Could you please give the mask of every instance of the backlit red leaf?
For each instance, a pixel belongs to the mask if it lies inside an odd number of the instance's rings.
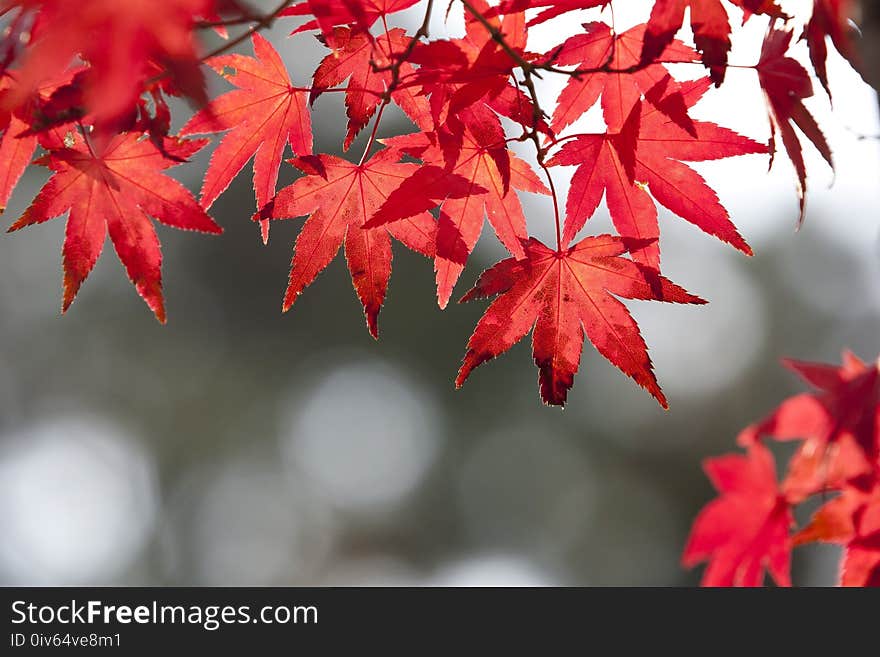
[[[150,218],[172,227],[217,234],[223,232],[181,184],[161,173],[203,148],[205,141],[166,142],[165,151],[178,159],[167,159],[150,140],[138,134],[123,134],[112,139],[102,154],[98,155],[81,139],[77,139],[73,146],[52,151],[39,161],[53,170],[53,175],[23,215],[10,227],[12,231],[69,213],[63,249],[64,280],[63,311],[67,310],[98,259],[108,233],[117,254],[133,284],[161,323],[165,321],[165,310],[161,287],[161,247]]]
[[[363,305],[368,327],[373,337],[378,337],[378,314],[384,301],[391,272],[391,234],[409,247],[429,257],[433,256],[436,222],[424,208],[385,226],[365,229],[366,220],[387,200],[391,192],[421,169],[416,164],[398,163],[394,151],[382,150],[360,166],[329,154],[295,159],[292,163],[308,174],[281,190],[265,210],[275,219],[309,215],[296,241],[287,290],[284,297],[283,311],[289,310],[300,295],[330,263],[344,242],[346,257],[354,286]],[[425,194],[436,193],[443,197],[438,188]],[[259,214],[254,218],[263,218],[266,214]]]
[[[526,256],[521,242],[527,238],[526,219],[519,199],[515,190],[534,193],[549,194],[547,189],[528,164],[508,151],[499,124],[496,139],[502,139],[493,145],[493,138],[479,139],[468,130],[463,134],[463,141],[455,163],[447,169],[467,183],[467,194],[445,200],[440,210],[435,258],[438,303],[441,308],[446,307],[458,279],[481,234],[485,219],[489,221],[501,243],[519,260]],[[388,145],[436,166],[442,165],[444,158],[436,138],[422,133],[383,140]],[[504,160],[499,164],[500,155],[493,151],[500,147]],[[378,225],[381,219],[373,219],[369,225]]]
[[[356,136],[367,124],[382,101],[383,95],[392,82],[391,64],[406,50],[410,40],[403,29],[393,29],[378,37],[344,28],[335,28],[332,43],[333,52],[323,59],[314,74],[314,90],[310,97],[311,104],[327,88],[334,87],[348,80],[345,102],[349,119],[348,128],[343,147],[346,151]],[[430,108],[426,99],[415,85],[408,84],[399,86],[390,96],[420,129],[429,130],[433,127]],[[400,78],[404,79],[415,74],[411,64],[403,63],[400,67]]]
[[[605,235],[587,238],[559,253],[532,238],[524,246],[526,258],[519,260],[512,258],[500,262],[482,274],[475,286],[461,301],[497,297],[490,305],[472,335],[455,384],[460,387],[477,366],[502,354],[533,330],[533,355],[539,370],[541,397],[547,404],[564,406],[580,362],[585,335],[603,356],[647,390],[666,408],[667,402],[656,380],[644,340],[635,321],[619,298],[698,304],[704,302],[661,276],[654,270],[621,256],[634,248],[633,243],[622,238]]]
[[[766,152],[766,146],[712,123],[693,121],[688,131],[654,106],[645,103],[636,106],[620,133],[583,135],[564,144],[548,164],[577,166],[567,200],[563,240],[567,244],[574,238],[595,211],[604,194],[614,225],[622,236],[646,240],[644,248],[634,252],[634,257],[649,266],[658,267],[660,260],[658,213],[650,196],[677,215],[748,254],[752,251],[739,233],[715,193],[698,173],[682,162],[696,162]],[[681,95],[688,107],[696,103],[708,87],[706,80],[682,85]]]
[[[210,67],[238,88],[221,96],[191,118],[181,131],[181,136],[228,131],[214,152],[201,189],[201,204],[209,209],[250,159],[254,158],[253,182],[257,208],[261,208],[274,197],[279,170],[285,148],[288,142],[296,155],[310,154],[312,150],[311,118],[307,108],[305,92],[293,88],[281,58],[271,44],[258,34],[252,36],[256,58],[235,54],[216,57],[209,62]],[[263,225],[264,242],[268,236],[268,224]]]

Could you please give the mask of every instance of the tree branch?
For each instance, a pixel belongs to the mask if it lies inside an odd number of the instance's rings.
[[[224,53],[240,44],[249,38],[255,33],[272,26],[280,13],[289,5],[291,0],[283,0],[270,12],[260,17],[255,17],[249,20],[254,20],[256,24],[237,37],[225,43],[209,53],[202,58],[203,61]]]

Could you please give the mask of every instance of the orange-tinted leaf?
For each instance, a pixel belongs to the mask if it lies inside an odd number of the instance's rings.
[[[850,486],[844,489],[841,495],[823,505],[814,515],[809,524],[794,537],[796,546],[816,541],[844,545],[840,582],[841,586],[858,587],[880,587],[880,482],[875,475],[873,480],[868,480],[865,485]]]

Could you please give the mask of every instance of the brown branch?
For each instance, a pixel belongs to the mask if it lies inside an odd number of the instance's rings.
[[[392,93],[398,88],[400,81],[400,70],[402,66],[410,56],[420,40],[429,36],[429,25],[433,9],[434,0],[428,0],[427,3],[422,23],[412,37],[404,50],[400,53],[396,55],[391,52],[391,44],[389,39],[389,54],[393,57],[394,61],[386,67],[380,67],[373,63],[373,70],[377,72],[384,71],[391,71],[391,78],[385,92],[386,103],[390,101]]]
[[[272,26],[280,13],[289,5],[291,0],[283,0],[270,12],[260,17],[254,17],[255,25],[250,28],[234,39],[227,42],[209,53],[202,58],[203,61],[219,55],[230,50],[243,42],[257,32]]]
[[[211,29],[221,27],[231,27],[248,23],[261,20],[262,16],[254,14],[246,13],[234,18],[215,20],[211,21],[207,20],[201,20],[196,22],[195,27],[197,29]]]
[[[278,17],[279,14],[290,4],[291,0],[284,0],[270,12],[264,15],[258,17],[254,17],[244,22],[255,22],[256,24],[234,39],[225,43],[219,47],[200,58],[200,62],[204,63],[208,60],[230,50],[243,42],[260,30],[269,28]],[[158,82],[170,74],[170,71],[166,69],[160,73],[148,79],[145,84],[145,88]]]
[[[508,56],[511,57],[524,72],[528,70],[532,75],[537,67],[527,60],[526,60],[507,43],[502,32],[488,21],[468,0],[460,0],[467,11],[487,30],[494,41],[499,44]]]
[[[541,109],[536,87],[533,78],[541,76],[537,73],[537,66],[525,59],[508,44],[500,30],[493,25],[467,0],[460,0],[467,11],[485,28],[492,38],[516,64],[523,74],[523,80],[517,83],[526,88],[532,102],[533,110],[533,125],[522,135],[522,140],[532,140],[535,145],[539,164],[543,167],[546,150],[542,145],[537,127],[546,116],[545,112]]]
[[[460,0],[466,9],[488,32],[496,43],[506,52],[522,71],[523,79],[520,84],[526,87],[532,103],[533,111],[533,123],[531,127],[524,130],[521,141],[530,140],[534,143],[536,150],[536,158],[539,166],[544,172],[547,178],[553,204],[557,252],[562,252],[562,229],[558,197],[552,175],[545,162],[547,148],[542,144],[538,127],[546,115],[540,105],[540,101],[534,81],[535,76],[540,79],[537,66],[525,59],[508,44],[500,30],[493,25],[467,0]]]

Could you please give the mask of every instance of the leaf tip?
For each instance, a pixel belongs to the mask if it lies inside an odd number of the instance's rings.
[[[661,389],[658,384],[655,384],[651,386],[646,386],[646,388],[655,399],[663,410],[667,412],[670,410],[669,404],[667,399],[665,395]]]
[[[378,320],[378,309],[365,309],[365,319],[368,330],[371,336],[375,341],[379,341]]]

